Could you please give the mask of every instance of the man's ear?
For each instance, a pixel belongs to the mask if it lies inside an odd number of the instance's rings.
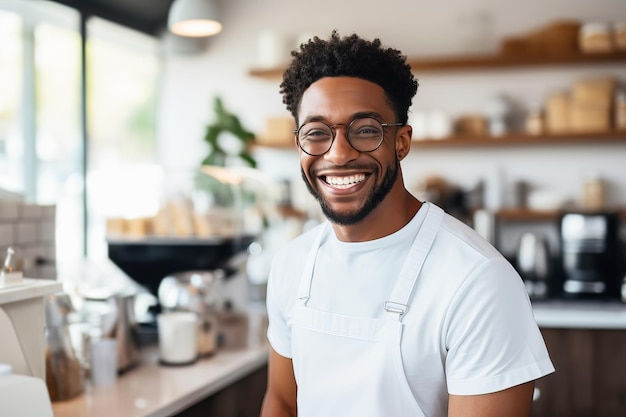
[[[395,142],[396,150],[396,154],[399,160],[403,160],[408,154],[410,149],[412,138],[412,128],[410,125],[406,125],[399,128],[396,138],[396,144]]]

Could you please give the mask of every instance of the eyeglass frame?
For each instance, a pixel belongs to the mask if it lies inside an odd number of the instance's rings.
[[[320,120],[312,120],[304,123],[293,131],[296,140],[300,149],[308,155],[313,156],[320,156],[325,154],[331,149],[337,135],[335,127],[342,126],[346,129],[345,134],[347,140],[351,147],[359,152],[372,152],[377,150],[382,144],[384,140],[384,128],[389,127],[399,127],[404,126],[407,124],[402,122],[392,123],[384,123],[372,116],[358,116],[351,120],[348,124],[342,123],[332,125]],[[363,119],[370,119],[375,120],[380,124],[383,129],[380,140],[376,147],[368,151],[362,151],[356,148],[351,142],[349,134],[350,127],[356,122]],[[321,123],[330,129],[332,135],[330,143],[327,150],[319,154],[312,154],[303,148],[299,136],[300,130],[309,123]]]

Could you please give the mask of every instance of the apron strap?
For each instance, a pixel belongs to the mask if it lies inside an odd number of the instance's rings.
[[[402,268],[389,300],[385,302],[384,307],[388,315],[400,321],[408,309],[409,300],[428,253],[431,248],[440,226],[442,220],[444,216],[444,211],[437,206],[431,203],[425,203],[427,211],[425,218],[413,242]]]
[[[297,295],[297,299],[301,301],[306,305],[306,303],[309,299],[310,295],[312,280],[314,267],[317,255],[321,242],[329,227],[329,223],[327,220],[320,228],[320,230],[315,239],[308,254],[300,281]]]

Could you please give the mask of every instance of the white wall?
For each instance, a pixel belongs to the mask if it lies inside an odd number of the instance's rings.
[[[269,28],[280,34],[295,48],[295,39],[304,34],[315,34],[326,38],[334,27],[344,36],[354,32],[368,38],[379,37],[386,45],[396,47],[411,57],[479,52],[496,52],[500,39],[506,36],[521,35],[554,20],[569,18],[584,21],[626,21],[626,3],[622,0],[465,0],[441,0],[437,1],[401,0],[366,2],[359,0],[318,0],[314,2],[298,0],[221,0],[225,30],[211,40],[205,53],[194,55],[167,54],[158,130],[162,163],[169,167],[196,167],[206,151],[202,138],[205,125],[211,120],[212,97],[219,94],[228,108],[237,114],[249,129],[260,133],[267,117],[287,114],[278,91],[279,80],[269,80],[250,77],[247,72],[258,64],[258,34]],[[500,168],[507,180],[526,179],[537,185],[578,199],[581,179],[588,171],[596,171],[609,181],[612,203],[626,204],[626,146],[599,144],[528,148],[516,147],[480,149],[415,150],[404,163],[406,182],[410,189],[424,174],[439,174],[462,186],[470,186]],[[589,75],[612,74],[626,81],[624,64],[604,66],[583,66],[572,68],[419,74],[420,87],[412,107],[417,110],[444,110],[452,116],[464,111],[479,111],[489,98],[503,91],[529,104],[542,102],[550,91],[569,87],[576,80]],[[296,151],[258,151],[260,167],[275,177],[300,178]],[[297,188],[297,199],[307,193]]]

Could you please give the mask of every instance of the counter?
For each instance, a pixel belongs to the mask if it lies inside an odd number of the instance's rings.
[[[265,323],[257,317],[251,316],[249,324],[250,334],[246,348],[234,350],[219,350],[215,355],[199,360],[194,364],[186,366],[165,366],[158,363],[158,346],[151,346],[142,349],[142,362],[137,366],[120,375],[116,383],[109,386],[94,386],[87,384],[84,394],[68,401],[53,403],[54,417],[108,417],[113,416],[136,417],[163,417],[175,415],[266,365],[268,357],[269,346],[265,338]]]
[[[136,417],[162,417],[175,415],[266,365],[269,347],[265,338],[265,323],[254,325],[251,320],[249,344],[245,349],[220,351],[214,356],[202,359],[190,366],[171,367],[158,364],[158,347],[144,348],[142,364],[121,375],[115,385],[102,387],[87,385],[85,394],[69,401],[52,403],[55,417],[106,417],[113,416]],[[533,309],[538,325],[542,328],[604,329],[626,329],[626,304],[610,302],[550,300],[533,302]]]
[[[54,417],[79,417],[83,416],[96,417],[122,416],[127,417],[160,417],[171,416],[184,410],[195,403],[215,393],[265,365],[267,361],[268,350],[266,346],[259,347],[235,351],[218,352],[215,356],[201,360],[190,366],[173,367],[159,365],[157,349],[152,349],[146,354],[144,363],[120,376],[116,384],[109,386],[87,386],[84,394],[72,400],[53,403]]]
[[[533,310],[535,318],[540,328],[560,328],[583,329],[626,329],[626,304],[615,301],[610,301],[602,302],[600,301],[551,300],[547,301],[533,301]]]

